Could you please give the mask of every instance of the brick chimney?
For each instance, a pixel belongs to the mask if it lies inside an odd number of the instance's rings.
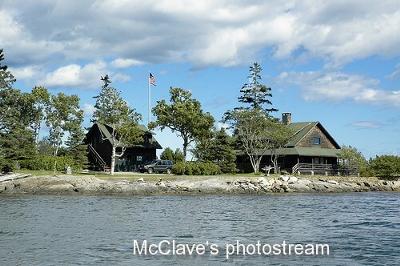
[[[284,112],[286,113],[282,113],[282,122],[283,124],[288,125],[292,123],[292,119],[291,114],[290,112]]]

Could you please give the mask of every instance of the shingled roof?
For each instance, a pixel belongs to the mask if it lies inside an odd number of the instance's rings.
[[[288,148],[291,147],[295,147],[314,127],[318,126],[321,130],[329,139],[336,148],[336,149],[340,149],[340,146],[335,140],[322,125],[320,122],[316,121],[317,122],[297,122],[289,124],[288,127],[289,127],[295,132],[288,142],[288,143],[284,146]]]
[[[112,142],[112,133],[113,128],[107,125],[97,122],[95,122],[89,130],[88,134],[94,126],[97,126],[104,139],[109,141]],[[149,143],[146,143],[133,145],[130,147],[136,147],[151,148],[162,149],[162,147],[154,137],[153,135],[150,139],[149,137]],[[143,125],[138,125],[140,129],[145,133],[143,134],[148,134],[152,135],[154,134]]]

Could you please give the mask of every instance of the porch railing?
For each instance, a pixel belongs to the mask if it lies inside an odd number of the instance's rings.
[[[322,164],[302,163],[298,163],[292,167],[292,173],[294,174],[307,173],[315,174],[313,173],[324,174],[345,174],[347,175],[352,174],[356,174],[358,171],[358,169],[353,167],[354,168],[348,167],[339,167],[338,165],[328,164]]]

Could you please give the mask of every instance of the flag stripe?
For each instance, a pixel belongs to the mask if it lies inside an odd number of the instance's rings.
[[[149,83],[154,86],[156,86],[156,80],[154,76],[153,76],[151,72],[149,75]]]

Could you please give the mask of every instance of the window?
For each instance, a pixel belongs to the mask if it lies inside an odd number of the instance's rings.
[[[321,140],[320,137],[313,137],[312,140],[312,144],[315,145],[320,145],[321,144]]]

